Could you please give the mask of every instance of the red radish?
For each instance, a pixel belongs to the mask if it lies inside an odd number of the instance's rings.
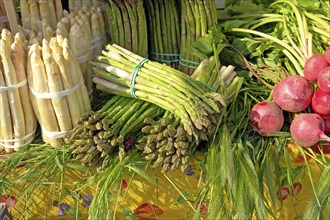
[[[321,144],[317,144],[311,147],[311,148],[315,154],[321,154],[320,148],[321,150],[322,148],[322,152],[325,154],[330,154],[330,143],[323,143]]]
[[[316,54],[312,56],[306,61],[306,62],[304,66],[304,76],[307,80],[312,81],[317,81],[318,74],[319,74],[321,70],[322,70],[330,65],[327,60],[326,61],[325,55],[320,54]]]
[[[330,133],[330,119],[324,119],[325,123],[325,129],[324,133]]]
[[[297,115],[292,122],[290,127],[290,131],[293,138],[298,144],[304,147],[308,147],[312,146],[316,144],[321,140],[325,141],[330,142],[330,137],[326,136],[324,133],[325,125],[324,121],[320,115],[312,113],[303,113]]]
[[[317,83],[318,81],[318,86],[322,91],[330,93],[330,66],[326,68],[321,71],[318,76]]]
[[[330,64],[330,45],[326,50],[324,56],[325,54],[325,57],[328,63]]]
[[[302,184],[297,182],[295,183],[293,183],[293,185],[292,196],[296,196],[301,190],[302,186]]]
[[[273,92],[273,96],[274,102],[278,105],[283,109],[290,112],[299,112],[305,110],[309,106],[314,92],[311,83],[301,76],[290,76],[281,80],[274,88]]]
[[[250,120],[253,128],[256,132],[263,136],[267,136],[271,132],[276,132],[280,131],[283,125],[284,121],[284,117],[281,109],[274,102],[268,101],[263,101],[259,103],[258,103],[252,108],[250,116]]]
[[[323,92],[322,90],[318,89],[314,92],[314,94],[312,100],[312,108],[315,113],[319,114],[322,118],[329,119],[330,119],[330,93]]]
[[[277,196],[279,200],[283,200],[287,199],[287,198],[289,195],[289,191],[288,187],[281,187],[281,188],[280,192],[278,189],[276,192]]]

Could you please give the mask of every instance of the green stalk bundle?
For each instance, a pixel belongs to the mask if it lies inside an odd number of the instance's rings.
[[[182,173],[187,169],[190,158],[197,146],[189,137],[184,129],[180,119],[168,111],[166,111],[162,117],[156,121],[149,119],[144,120],[146,125],[142,129],[143,137],[137,141],[136,147],[140,149],[147,160],[152,161],[152,167],[162,166],[162,173],[170,170],[174,171],[180,166]],[[224,67],[224,66],[217,68],[215,64],[215,58],[211,56],[211,58],[203,60],[191,77],[199,81],[210,90],[213,90],[224,95],[228,104],[231,103],[241,87],[243,81],[243,77],[237,77],[233,66]]]
[[[191,75],[197,67],[201,61],[198,57],[192,55],[192,50],[191,45],[199,38],[207,34],[207,31],[217,23],[216,9],[215,2],[211,0],[201,1],[203,0],[181,0],[181,34],[179,70],[189,75]]]
[[[88,112],[81,117],[79,124],[69,135],[66,143],[70,145],[70,150],[72,154],[74,154],[76,159],[81,161],[85,166],[96,166],[98,171],[103,170],[107,165],[113,153],[118,153],[120,160],[124,158],[126,149],[131,149],[135,139],[133,135],[142,128],[144,118],[155,118],[158,114],[158,107],[150,103],[140,100],[127,97],[117,96],[113,96],[100,110]]]
[[[225,105],[224,99],[221,94],[209,92],[209,90],[181,72],[155,62],[149,61],[140,66],[135,82],[131,82],[132,72],[142,62],[143,58],[127,50],[116,45],[107,45],[107,51],[103,52],[104,57],[99,57],[99,62],[93,63],[96,76],[93,80],[97,85],[98,89],[115,94],[128,97],[132,96],[132,89],[136,97],[145,101],[151,102],[173,113],[180,118],[182,124],[190,137],[194,142],[198,143],[202,140],[206,140],[209,135],[214,131],[214,123]],[[101,73],[99,71],[95,71],[95,68],[106,70]]]
[[[148,57],[148,47],[147,26],[145,12],[143,5],[143,0],[108,0],[108,5],[107,3],[106,9],[108,16],[110,42],[116,44],[144,57]]]
[[[148,17],[148,29],[150,37],[150,58],[155,61],[167,64],[174,68],[178,68],[179,61],[180,41],[180,24],[178,18],[179,13],[179,9],[177,1],[173,0],[167,0],[163,1],[157,0],[150,0],[146,2],[146,13]]]

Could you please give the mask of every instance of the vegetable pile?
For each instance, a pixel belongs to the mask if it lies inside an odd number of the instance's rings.
[[[268,102],[268,105],[263,105],[259,103],[253,107],[251,114],[252,127],[254,127],[255,131],[264,136],[268,136],[270,132],[276,132],[281,131],[283,124],[283,114],[279,107],[284,110],[291,113],[296,113],[290,127],[290,131],[295,142],[304,147],[310,147],[316,144],[320,141],[325,141],[330,142],[330,138],[324,134],[325,130],[325,120],[330,119],[330,94],[327,89],[330,87],[330,64],[325,58],[325,54],[315,54],[306,61],[304,68],[304,76],[289,76],[283,79],[274,87],[272,95],[273,97],[273,102]],[[321,82],[321,88],[319,85],[317,82]],[[269,107],[270,103],[271,103],[273,107]],[[312,109],[307,109],[310,105]],[[264,107],[258,107],[262,105]],[[273,118],[271,120],[267,118]],[[316,88],[314,92],[314,87]]]
[[[2,29],[0,43],[0,55],[1,59],[0,72],[0,149],[5,148],[6,152],[10,152],[28,144],[33,140],[35,133],[37,124],[37,120],[31,104],[28,90],[26,70],[26,52],[23,45],[23,41],[22,37],[19,33],[14,36],[6,29]]]

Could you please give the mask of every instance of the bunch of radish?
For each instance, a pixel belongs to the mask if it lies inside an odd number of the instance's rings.
[[[251,125],[256,132],[263,136],[269,136],[270,133],[281,131],[284,121],[283,111],[294,113],[295,116],[290,125],[290,132],[296,143],[304,147],[310,147],[322,141],[330,142],[330,138],[325,134],[330,132],[330,46],[326,49],[325,54],[316,54],[310,57],[306,62],[304,68],[304,76],[289,76],[281,80],[273,89],[273,101],[265,101],[258,103],[252,108],[250,117]]]

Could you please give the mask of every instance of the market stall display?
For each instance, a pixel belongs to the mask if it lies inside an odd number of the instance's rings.
[[[5,203],[14,218],[31,219],[44,217],[106,219],[164,219],[169,218],[192,219],[284,219],[326,219],[330,217],[329,198],[330,193],[329,164],[330,124],[329,115],[330,21],[327,10],[330,2],[320,1],[256,0],[227,0],[225,9],[217,11],[215,0],[131,0],[83,1],[68,1],[67,9],[59,12],[61,19],[56,20],[56,30],[52,25],[58,12],[45,14],[58,1],[21,1],[20,15],[32,13],[28,25],[37,21],[39,30],[20,28],[17,34],[3,28],[0,43],[1,66],[0,77],[0,142],[3,146],[0,157],[0,184],[1,202]],[[26,144],[23,134],[34,138]],[[12,148],[19,151],[4,154]]]

